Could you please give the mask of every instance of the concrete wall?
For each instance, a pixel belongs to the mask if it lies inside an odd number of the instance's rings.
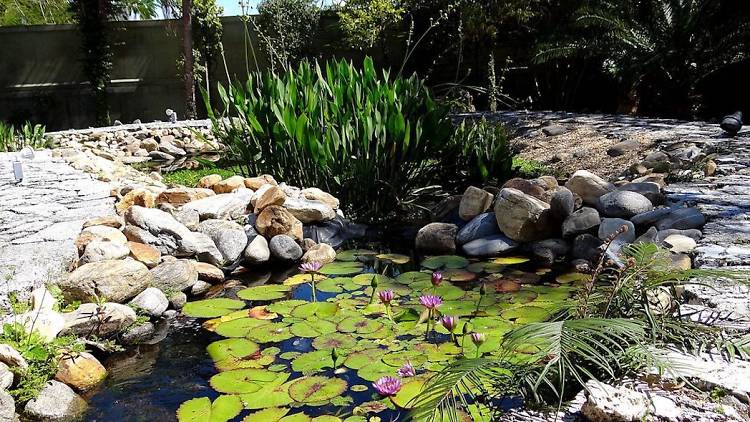
[[[46,124],[48,130],[89,127],[94,121],[93,99],[82,67],[83,63],[78,33],[73,25],[45,25],[36,26],[0,28],[0,121],[20,123],[26,120]],[[179,22],[171,20],[117,22],[113,46],[114,57],[110,93],[111,118],[127,122],[139,119],[145,122],[165,118],[164,109],[169,108],[177,111],[179,116],[184,116],[182,85],[176,65],[180,55]],[[249,45],[245,41],[245,28],[239,17],[225,17],[223,21],[227,67],[232,78],[242,78],[246,73],[246,50],[250,61],[250,69],[254,71],[255,65]],[[321,25],[321,34],[315,37],[314,51],[326,51],[326,55],[337,53],[332,44],[341,39],[333,19],[324,19]],[[265,67],[266,57],[253,33],[251,39],[261,69]],[[218,80],[226,82],[226,73],[222,63],[217,63],[213,77],[212,86]]]

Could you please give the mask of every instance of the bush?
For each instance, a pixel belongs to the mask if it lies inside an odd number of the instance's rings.
[[[456,170],[454,174],[460,174],[459,182],[480,185],[491,183],[499,184],[511,177],[513,158],[508,142],[508,138],[505,128],[498,124],[489,123],[484,119],[476,121],[465,120],[459,125],[453,137],[453,148],[455,148],[455,159]]]
[[[324,69],[307,61],[281,75],[270,73],[251,76],[245,85],[235,84],[226,89],[218,86],[223,108],[220,114],[210,113],[217,139],[223,139],[249,174],[269,173],[287,182],[304,186],[317,186],[338,196],[348,208],[347,213],[368,221],[389,217],[391,213],[403,210],[413,199],[412,195],[417,189],[440,181],[445,177],[444,163],[456,161],[445,153],[451,149],[451,133],[452,125],[445,109],[435,103],[422,81],[416,77],[391,79],[387,71],[378,73],[369,57],[361,70],[346,61],[331,62]]]
[[[272,68],[276,65],[283,68],[298,62],[309,48],[318,25],[320,14],[320,10],[312,0],[262,0],[258,5],[258,28],[262,39],[271,59]]]
[[[11,152],[18,151],[28,146],[34,149],[42,149],[50,146],[50,141],[45,135],[45,126],[37,124],[33,125],[28,122],[24,124],[20,131],[12,125],[0,122],[0,152]]]

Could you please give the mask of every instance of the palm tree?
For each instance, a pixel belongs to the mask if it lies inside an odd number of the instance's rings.
[[[591,2],[580,10],[575,21],[584,36],[544,43],[539,46],[535,61],[539,63],[579,55],[598,57],[606,71],[614,75],[624,87],[628,101],[627,112],[638,112],[642,105],[641,101],[647,92],[657,111],[672,113],[681,117],[688,117],[695,113],[698,97],[696,89],[699,83],[718,70],[750,57],[750,24],[746,19],[732,19],[733,10],[728,10],[719,0],[605,0]]]

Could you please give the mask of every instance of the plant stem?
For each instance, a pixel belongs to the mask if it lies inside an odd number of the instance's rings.
[[[311,274],[311,282],[312,294],[313,302],[317,302],[316,293],[316,288],[314,274]]]

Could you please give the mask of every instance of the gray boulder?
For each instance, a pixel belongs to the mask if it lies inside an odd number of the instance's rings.
[[[213,242],[223,257],[223,261],[222,266],[236,261],[242,254],[248,242],[247,234],[242,226],[232,221],[222,220],[210,219],[202,222],[199,226],[199,231],[209,237]]]
[[[598,210],[605,216],[619,218],[630,218],[636,215],[649,211],[653,209],[653,204],[644,196],[636,192],[626,191],[615,191],[607,194],[600,196]]]
[[[635,225],[639,227],[646,227],[654,225],[658,221],[664,218],[673,212],[675,208],[658,208],[653,210],[642,213],[636,215],[631,217],[630,220]]]
[[[321,201],[287,197],[282,206],[287,209],[290,213],[300,221],[305,224],[322,222],[334,219],[336,216],[334,209],[329,205]]]
[[[657,243],[657,236],[658,232],[655,227],[650,227],[649,229],[635,240],[634,243],[638,244],[641,243]]]
[[[200,215],[196,210],[192,209],[181,208],[180,210],[176,211],[173,215],[176,220],[187,227],[189,230],[194,231],[198,230],[199,225],[200,221]]]
[[[120,332],[135,322],[137,316],[134,310],[128,306],[115,303],[105,303],[101,305],[94,303],[86,303],[79,306],[75,311],[63,314],[66,321],[65,328],[62,330],[61,335],[72,334],[70,335],[85,336],[93,334],[103,338]]]
[[[458,245],[463,245],[474,240],[488,237],[499,233],[497,221],[493,212],[480,214],[475,217],[459,230],[455,240]]]
[[[570,237],[589,232],[592,232],[601,222],[599,213],[595,208],[583,207],[570,215],[565,219],[562,225],[562,233],[563,237]]]
[[[211,246],[206,243],[168,213],[157,209],[132,206],[125,214],[126,223],[125,234],[129,240],[151,245],[158,249],[163,255],[184,256],[192,256],[197,254],[212,253]]]
[[[547,238],[557,230],[550,212],[549,204],[513,188],[504,188],[500,192],[496,201],[494,211],[500,231],[511,239],[520,242],[528,242]]]
[[[302,248],[297,244],[295,240],[288,236],[284,235],[278,235],[273,237],[269,243],[269,249],[272,257],[280,261],[298,261],[303,255]]]
[[[528,246],[531,252],[533,260],[539,265],[550,266],[557,260],[567,255],[570,249],[570,247],[567,242],[561,239],[547,239],[540,241],[534,242]]]
[[[0,392],[8,389],[12,386],[14,379],[14,373],[11,371],[9,366],[2,362],[0,362]],[[0,421],[2,420],[0,417]]]
[[[706,220],[704,215],[695,208],[683,208],[677,209],[656,223],[656,227],[660,230],[675,229],[683,230],[694,229],[698,229],[705,225]]]
[[[701,231],[697,229],[680,230],[676,229],[669,229],[665,230],[657,231],[656,238],[656,242],[661,242],[668,237],[672,235],[681,235],[689,237],[698,242],[703,236]]]
[[[651,404],[649,398],[643,393],[623,387],[614,387],[598,381],[589,381],[586,386],[585,392],[586,400],[581,408],[581,412],[588,421],[620,421],[625,422],[646,420],[650,413]]]
[[[153,282],[153,278],[144,264],[134,260],[107,260],[86,264],[78,268],[58,283],[66,299],[70,300],[91,301],[102,299],[120,303],[129,300],[144,290]]]
[[[82,264],[107,260],[118,260],[127,257],[130,253],[129,247],[120,243],[114,242],[104,239],[94,239],[86,245],[84,253],[81,257],[80,262]]]
[[[577,170],[570,178],[565,185],[570,191],[581,197],[584,203],[590,206],[596,206],[600,197],[605,194],[615,190],[615,186],[598,176],[586,170]]]
[[[270,258],[270,251],[268,241],[262,236],[259,235],[254,237],[252,241],[248,244],[243,253],[244,258],[247,263],[258,265],[268,262]]]
[[[68,422],[76,419],[83,414],[87,407],[87,402],[65,384],[54,380],[49,380],[36,398],[29,401],[24,408],[24,416],[29,419],[37,421],[54,422]]]
[[[592,262],[596,261],[601,253],[602,240],[590,234],[587,233],[577,236],[574,240],[572,252],[572,256],[577,259],[583,259]]]
[[[456,249],[456,236],[459,228],[454,224],[444,223],[430,223],[419,230],[416,236],[415,244],[417,250],[423,253],[440,255],[441,254],[453,254]]]
[[[468,256],[475,257],[490,257],[500,255],[514,251],[518,247],[518,243],[501,234],[497,234],[486,237],[473,240],[467,243],[462,246],[463,250]]]
[[[208,219],[235,219],[240,217],[247,213],[253,191],[245,188],[240,188],[231,193],[224,193],[189,202],[182,207],[182,209],[196,211],[200,216],[201,220]]]
[[[173,260],[171,261],[166,261],[162,263],[150,270],[153,277],[153,286],[163,291],[183,291],[195,284],[198,279],[198,272],[192,262],[187,260]]]
[[[130,302],[130,306],[141,310],[152,317],[158,317],[162,315],[164,311],[166,311],[169,305],[169,301],[162,291],[157,288],[151,287],[145,290],[138,295]]]
[[[640,183],[629,183],[619,187],[617,191],[627,191],[639,193],[648,199],[651,203],[651,204],[656,206],[664,204],[665,200],[665,197],[661,190],[661,188],[658,184],[651,182],[642,182]]]
[[[625,154],[632,151],[636,151],[640,149],[640,144],[637,140],[633,139],[628,139],[620,142],[612,146],[607,150],[607,154],[612,157],[617,157]]]
[[[625,226],[626,228],[625,232],[621,233],[615,240],[616,242],[631,243],[635,241],[636,235],[635,228],[632,222],[618,218],[603,218],[598,231],[598,237],[604,241],[622,227]]]
[[[15,402],[12,396],[4,390],[5,389],[0,388],[0,422],[14,422],[17,420],[15,416]],[[12,375],[11,380],[12,382]]]
[[[151,339],[156,331],[156,326],[150,320],[143,323],[131,326],[123,332],[120,338],[124,344],[131,345],[141,344],[146,342]]]
[[[568,189],[564,187],[559,187],[554,192],[550,200],[550,211],[557,219],[562,220],[566,218],[574,212],[576,207],[576,202],[575,195]]]
[[[491,207],[494,195],[482,189],[470,185],[465,191],[461,199],[459,206],[459,217],[465,221],[472,220],[473,218],[486,211]]]

